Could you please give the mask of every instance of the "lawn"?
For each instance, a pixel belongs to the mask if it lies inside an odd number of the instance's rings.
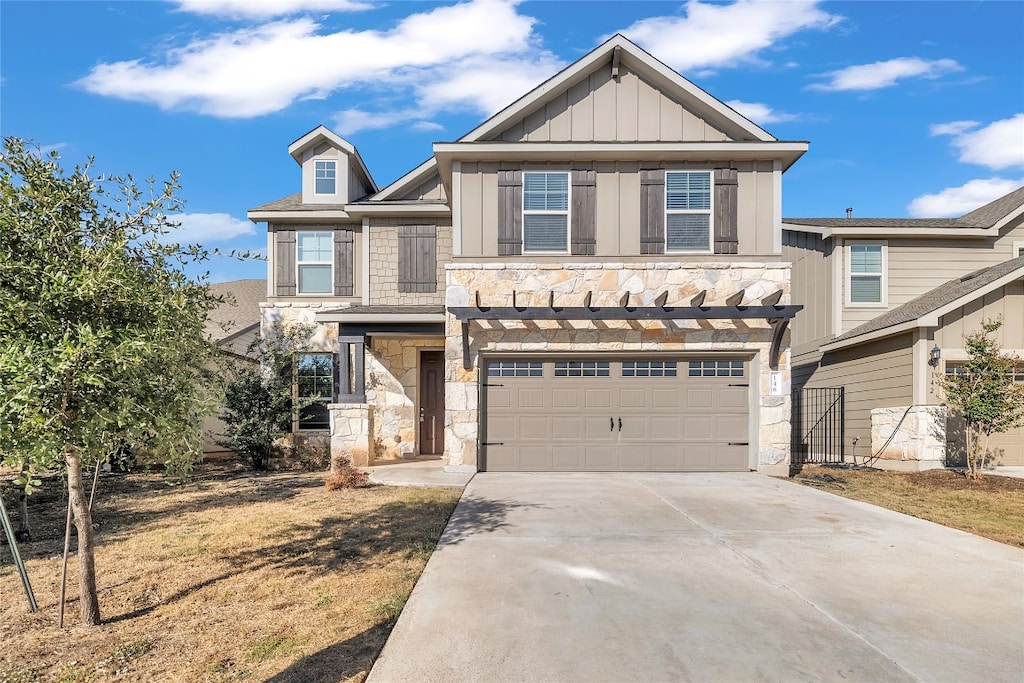
[[[804,466],[793,480],[845,497],[876,505],[1019,547],[1024,547],[1024,480],[988,474],[978,481],[969,480],[961,473],[953,470],[939,469],[916,473],[902,473],[869,469],[850,469],[821,466]]]
[[[73,556],[70,565],[65,629],[58,629],[57,602],[64,519],[63,499],[57,490],[33,495],[30,511],[35,541],[21,545],[40,610],[31,615],[6,545],[0,548],[0,683],[43,681],[265,681],[269,683],[363,680],[387,637],[459,498],[459,490],[380,487],[326,491],[321,473],[256,473],[232,466],[203,469],[193,482],[171,488],[158,473],[101,476],[94,515],[98,547],[96,556],[102,626],[77,626],[77,578]]]

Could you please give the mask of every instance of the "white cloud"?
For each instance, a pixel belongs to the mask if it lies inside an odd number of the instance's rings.
[[[501,56],[475,56],[460,60],[457,64],[445,66],[439,78],[425,82],[418,89],[421,104],[431,111],[461,107],[489,114],[496,113],[560,70],[565,64],[549,53],[540,51],[511,60]]]
[[[684,4],[685,16],[661,16],[640,20],[622,31],[625,36],[642,46],[667,64],[680,71],[729,66],[757,60],[758,53],[797,32],[812,29],[826,29],[838,23],[841,19],[820,9],[815,2],[759,2],[755,0],[740,0],[728,5],[705,3],[698,0],[690,0]]]
[[[341,135],[351,135],[360,131],[388,128],[397,124],[422,118],[423,114],[420,110],[412,109],[375,112],[354,108],[336,112],[333,121],[333,129]]]
[[[763,103],[753,102],[746,102],[739,100],[731,100],[724,103],[745,117],[761,125],[799,120],[800,115],[787,113],[778,111]]]
[[[958,187],[947,188],[935,194],[928,194],[920,196],[911,201],[907,208],[909,214],[914,217],[954,217],[963,215],[1024,185],[1024,178],[1018,179],[989,178],[972,180]]]
[[[178,0],[177,4],[181,11],[197,14],[219,16],[263,19],[272,17],[305,12],[356,11],[373,8],[371,3],[354,0]]]
[[[905,57],[861,65],[857,65],[824,74],[830,78],[828,82],[809,85],[808,89],[824,91],[874,90],[892,86],[902,79],[916,77],[934,79],[948,73],[963,71],[963,67],[953,59],[924,60],[917,57]]]
[[[436,131],[441,131],[445,129],[444,126],[436,122],[430,121],[418,121],[410,127],[419,131],[429,132]]]
[[[218,242],[227,241],[243,235],[255,235],[255,226],[249,221],[236,218],[226,213],[187,213],[171,216],[172,220],[180,225],[178,229],[173,229],[162,239],[184,244]]]
[[[971,121],[959,121],[934,125],[929,128],[931,135],[953,135],[952,145],[959,149],[958,161],[982,165],[994,170],[1015,167],[1024,167],[1024,113],[1019,113],[1010,118],[997,121],[978,129],[979,123]]]
[[[163,109],[183,109],[225,118],[252,117],[279,111],[299,99],[322,98],[347,87],[366,85],[376,88],[416,88],[435,99],[433,87],[447,82],[457,85],[462,77],[452,66],[470,58],[485,58],[493,67],[521,62],[526,54],[542,60],[547,53],[536,49],[533,29],[534,19],[517,13],[514,0],[473,0],[458,5],[441,7],[408,16],[389,31],[364,30],[323,33],[318,22],[306,17],[269,23],[195,40],[183,47],[170,50],[159,62],[147,63],[141,59],[99,64],[76,84],[96,94],[155,104]],[[487,89],[477,94],[462,93],[458,100],[477,106],[494,106],[495,93],[501,84],[494,78]],[[517,84],[506,84],[506,93],[513,92]]]

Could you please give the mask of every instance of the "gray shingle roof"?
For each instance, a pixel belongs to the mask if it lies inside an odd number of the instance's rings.
[[[784,223],[828,228],[841,227],[868,228],[876,227],[883,228],[989,228],[1024,203],[1024,186],[957,218],[861,218],[857,217],[847,218],[783,218]]]
[[[900,306],[877,317],[835,338],[832,342],[842,341],[897,325],[914,321],[938,309],[944,305],[968,295],[995,281],[1020,269],[1024,269],[1024,255],[997,265],[975,271],[957,279],[951,280]]]
[[[345,204],[325,204],[317,203],[315,204],[302,202],[302,193],[298,192],[262,205],[249,209],[249,211],[324,211],[326,210],[345,211]]]
[[[260,322],[260,303],[266,298],[267,286],[265,279],[245,279],[220,283],[212,284],[211,289],[214,294],[227,297],[231,300],[211,311],[208,316],[205,328],[206,333],[216,340],[222,340]]]

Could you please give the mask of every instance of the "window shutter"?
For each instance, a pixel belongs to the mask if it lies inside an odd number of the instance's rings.
[[[714,176],[715,209],[714,214],[714,252],[720,254],[738,254],[737,217],[737,170],[730,168],[715,169]]]
[[[665,204],[665,173],[663,169],[641,170],[641,225],[640,246],[641,254],[660,254],[665,252],[665,231],[664,226]]]
[[[498,255],[504,256],[522,254],[522,173],[518,170],[498,170]]]
[[[334,258],[334,296],[354,296],[354,234],[352,230],[337,229],[333,232]]]
[[[277,296],[294,296],[296,292],[296,230],[275,230],[275,237],[276,248],[275,259],[276,271],[275,275]]]
[[[596,196],[596,175],[594,170],[574,170],[572,174],[571,200],[572,204],[571,224],[571,254],[576,255],[595,255],[595,218]]]
[[[430,293],[437,291],[436,226],[430,225],[407,225],[398,227],[398,292],[411,292]]]

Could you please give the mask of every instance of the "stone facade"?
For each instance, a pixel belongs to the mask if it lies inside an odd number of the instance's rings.
[[[759,472],[788,475],[790,431],[790,366],[788,332],[779,362],[781,395],[771,396],[771,374],[768,361],[772,332],[766,320],[646,321],[473,321],[469,327],[472,369],[463,368],[461,324],[450,314],[446,320],[446,378],[445,457],[449,468],[477,466],[479,353],[493,352],[740,352],[751,360],[753,431],[758,434],[755,448]],[[706,289],[705,305],[726,305],[726,300],[744,290],[744,304],[756,304],[763,298],[782,290],[781,305],[790,303],[790,263],[780,262],[726,262],[690,263],[665,261],[644,263],[626,262],[563,264],[541,263],[460,263],[447,265],[447,306],[473,306],[478,291],[483,305],[511,306],[513,290],[520,305],[548,306],[549,292],[554,292],[556,306],[582,306],[586,292],[592,292],[592,306],[619,306],[622,293],[630,293],[630,305],[653,306],[660,293],[668,292],[667,305],[689,305],[690,298]]]
[[[878,458],[871,465],[884,469],[907,471],[918,471],[944,467],[946,462],[947,430],[947,409],[940,405],[876,408],[871,410],[871,451]]]
[[[328,405],[330,420],[331,460],[340,456],[348,457],[355,466],[366,466],[374,464],[369,436],[373,429],[373,412],[369,403],[359,404],[332,404]]]
[[[398,225],[407,224],[417,225],[425,223],[423,219],[411,219],[389,218],[389,219],[372,219],[370,226],[372,237],[370,241],[370,263],[372,264],[369,275],[370,305],[419,305],[442,304],[444,300],[444,264],[450,261],[452,256],[452,230],[450,225],[438,225],[436,242],[437,270],[437,292],[421,293],[400,292],[398,288]]]
[[[336,308],[337,304],[325,303],[314,301],[308,302],[293,301],[261,304],[261,326],[260,335],[264,338],[278,330],[294,325],[315,325],[315,331],[309,341],[309,352],[335,352],[337,343],[337,325],[324,325],[315,322],[315,314],[326,308]]]
[[[442,350],[444,341],[439,338],[374,338],[366,357],[367,367],[367,401],[373,414],[372,449],[374,459],[392,459],[413,457],[418,454],[418,414],[419,354],[422,349]]]

